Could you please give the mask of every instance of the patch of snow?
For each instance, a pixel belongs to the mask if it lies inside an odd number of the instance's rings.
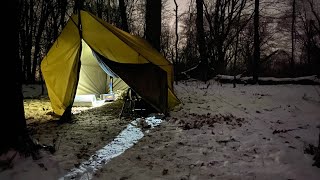
[[[0,179],[3,180],[37,180],[35,179],[42,180],[55,180],[59,178],[64,172],[63,171],[60,167],[58,162],[53,159],[51,155],[46,152],[40,152],[42,158],[38,160],[33,160],[32,157],[26,157],[22,156],[17,152],[13,151],[9,151],[6,155],[3,155],[0,161],[5,163],[5,161],[9,162],[9,160],[4,158],[5,157],[10,158],[15,157],[10,161],[10,165],[9,169],[3,170],[5,171],[0,172]]]
[[[319,168],[312,166],[313,161],[312,156],[303,151],[308,144],[318,145],[319,130],[316,126],[320,124],[320,90],[319,86],[309,85],[244,85],[240,84],[235,88],[230,84],[222,84],[212,80],[205,83],[195,80],[179,81],[174,90],[182,103],[173,110],[160,127],[149,130],[154,125],[148,124],[149,119],[142,121],[138,119],[129,124],[125,130],[129,127],[140,129],[126,132],[132,136],[126,140],[132,142],[125,145],[126,149],[119,147],[126,138],[115,142],[116,138],[107,127],[113,125],[112,130],[121,125],[116,119],[108,119],[108,115],[98,117],[94,114],[79,117],[78,123],[82,123],[81,128],[74,128],[75,123],[62,126],[61,131],[55,131],[66,139],[79,137],[83,139],[65,141],[74,143],[62,148],[53,155],[45,155],[43,160],[45,167],[38,161],[26,158],[17,157],[14,162],[12,168],[0,172],[0,180],[15,179],[55,179],[67,177],[75,172],[77,177],[90,178],[95,180],[116,179],[274,179],[278,180],[291,179],[299,179],[318,180],[320,176]],[[100,151],[95,150],[86,158],[75,159],[75,152],[79,152],[79,147],[87,147],[87,141],[79,145],[75,145],[77,141],[85,140],[90,136],[81,136],[98,128],[102,130],[96,132],[95,137],[102,134],[110,139],[111,144]],[[98,145],[106,140],[95,141],[90,139],[91,145]],[[106,149],[112,145],[119,149],[110,151]],[[71,169],[81,160],[78,168]],[[111,155],[109,159],[98,155]],[[12,154],[3,159],[12,157]],[[136,136],[131,134],[136,132]],[[32,111],[31,106],[28,110]],[[313,79],[310,77],[304,79]]]
[[[274,86],[240,85],[234,88],[229,84],[220,84],[214,81],[210,81],[206,83],[192,80],[179,82],[175,87],[175,91],[182,103],[171,112],[167,122],[163,123],[159,130],[150,132],[148,137],[113,160],[93,178],[98,180],[123,178],[124,179],[279,179],[299,179],[318,180],[320,176],[319,168],[312,166],[312,156],[304,153],[305,146],[309,144],[317,145],[319,132],[316,127],[319,123],[320,96],[317,92],[317,86],[307,85],[278,85]]]
[[[22,87],[22,91],[24,98],[31,98],[40,97],[42,95],[47,96],[45,95],[49,95],[48,94],[45,84],[43,86],[43,93],[42,90],[42,85],[40,84],[23,84]]]

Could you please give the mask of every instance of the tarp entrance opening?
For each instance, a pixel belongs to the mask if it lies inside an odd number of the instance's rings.
[[[76,106],[90,106],[90,102],[94,106],[99,100],[103,100],[103,97],[111,96],[115,97],[110,86],[113,86],[112,82],[114,78],[119,79],[127,86],[126,91],[129,87],[142,98],[136,103],[141,103],[141,107],[146,101],[145,105],[147,109],[147,104],[159,112],[165,112],[167,108],[167,102],[162,100],[167,99],[167,76],[165,71],[151,63],[146,63],[141,65],[122,63],[116,63],[108,59],[91,49],[83,39],[82,42],[82,51],[80,59],[81,63],[78,85],[73,105]],[[161,104],[160,108],[152,104]],[[94,98],[91,96],[97,96]]]
[[[111,70],[91,49],[85,42],[86,41],[82,40],[82,51],[80,59],[81,63],[80,71],[77,89],[76,96],[83,95],[95,95],[97,99],[101,99],[102,97],[106,97],[110,94],[120,89],[123,90],[127,89],[127,85],[120,79],[118,75]]]
[[[148,103],[156,109],[157,111],[166,113],[167,109],[167,96],[168,98],[167,89],[168,89],[167,82],[167,73],[157,66],[151,63],[139,64],[117,63],[106,58],[99,54],[100,53],[94,52],[99,58],[101,60],[114,72],[132,89]]]
[[[85,107],[91,106],[95,107],[98,106],[103,105],[103,103],[107,101],[111,101],[115,100],[114,88],[113,81],[114,83],[113,77],[117,78],[125,86],[127,86],[103,61],[98,59],[98,58],[88,45],[82,39],[82,50],[80,58],[81,64],[78,83],[75,97],[73,102],[73,106],[87,106]]]

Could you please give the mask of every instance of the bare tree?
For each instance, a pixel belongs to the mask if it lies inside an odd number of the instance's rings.
[[[179,40],[178,27],[178,5],[176,1],[177,0],[174,0],[175,6],[175,39],[176,37],[175,42],[175,59],[174,61],[175,67],[174,66],[175,74],[176,76],[177,72],[176,70],[178,68],[176,67],[178,62],[179,57],[178,54],[178,44]],[[176,85],[178,82],[179,81],[176,81]]]
[[[161,42],[160,47],[161,47],[160,51],[164,56],[166,59],[171,60],[175,65],[175,42],[176,40],[175,35],[175,31],[171,24],[174,19],[174,14],[171,10],[171,8],[169,5],[168,0],[162,0],[161,21],[161,35],[160,40]]]
[[[292,52],[291,56],[291,60],[290,64],[292,76],[294,76],[294,70],[295,58],[294,54],[295,56],[295,27],[296,11],[296,0],[293,0],[292,3],[292,20],[291,35],[292,45],[291,54]]]
[[[229,54],[234,48],[232,47],[235,42],[237,37],[251,19],[251,16],[247,16],[244,12],[246,6],[247,0],[217,0],[214,5],[211,0],[204,4],[205,6],[205,15],[208,25],[207,29],[210,31],[207,33],[208,55],[210,58],[216,74],[221,74],[225,73],[228,65],[234,55]],[[238,21],[243,19],[248,18],[242,23],[238,23]]]
[[[233,77],[234,75],[233,84],[234,89],[236,86],[236,64],[238,57],[238,51],[239,41],[240,35],[237,35],[235,45],[234,55],[233,68]],[[241,27],[240,25],[240,21],[241,17],[239,14],[237,23],[239,24],[236,29],[237,32],[241,32],[239,31]]]
[[[312,0],[308,0],[313,16],[315,20],[315,24],[313,26],[315,29],[318,35],[320,35],[320,13],[319,6],[320,6],[318,2],[318,9],[316,9],[315,4],[316,3]]]
[[[119,0],[119,7],[121,19],[121,26],[122,30],[125,30],[123,31],[129,32],[129,29],[127,20],[127,16],[126,5],[124,0]]]
[[[22,6],[21,4],[21,12],[20,16],[23,24],[21,24],[20,34],[21,42],[20,40],[21,46],[21,57],[23,57],[23,71],[26,82],[28,83],[32,82],[32,74],[31,76],[32,68],[32,51],[33,39],[32,39],[34,32],[34,28],[33,28],[35,16],[34,9],[34,1],[32,0],[28,0],[30,1],[24,1]]]
[[[32,63],[32,69],[31,73],[32,81],[35,81],[36,79],[36,72],[41,68],[38,68],[40,64],[40,58],[41,47],[42,49],[41,44],[42,37],[44,34],[44,32],[47,20],[49,17],[52,12],[53,14],[53,8],[49,8],[53,5],[45,2],[43,2],[41,6],[40,16],[40,20],[37,22],[39,23],[34,26],[37,30],[35,34],[34,41],[34,49]],[[56,24],[59,26],[59,25],[57,22]],[[61,20],[60,23],[62,23]]]
[[[297,40],[299,40],[301,44],[301,60],[304,64],[305,73],[309,75],[314,74],[320,75],[320,62],[319,58],[320,54],[320,30],[319,32],[320,26],[320,8],[316,7],[315,1],[308,0],[307,3],[301,2],[298,7],[299,7],[297,14],[299,22],[296,24],[297,28]]]
[[[186,69],[190,67],[194,67],[195,65],[199,63],[198,50],[197,46],[196,35],[193,33],[196,32],[196,27],[194,22],[196,21],[196,11],[193,5],[195,1],[191,0],[187,11],[183,14],[181,22],[182,22],[182,29],[180,34],[181,40],[185,43],[182,43],[186,45],[182,48],[181,58],[181,62],[182,62],[186,65],[185,69]]]
[[[65,17],[67,12],[68,2],[67,0],[58,0],[58,2],[59,6],[58,6],[61,11],[60,18],[60,24],[59,22],[60,27],[64,27],[65,23]]]
[[[105,2],[104,0],[96,0],[96,8],[97,16],[101,18],[102,18],[103,14],[102,16],[103,13],[103,9],[104,11],[103,7],[105,6],[103,6]]]
[[[197,39],[198,49],[200,56],[200,62],[199,64],[202,76],[202,80],[206,82],[208,79],[207,75],[208,71],[208,61],[206,53],[206,48],[205,43],[206,45],[205,38],[203,22],[203,0],[196,0],[197,17],[196,19],[197,35]]]
[[[253,70],[253,83],[257,83],[258,81],[259,64],[260,60],[260,42],[259,25],[259,0],[255,0],[254,17],[254,52],[253,65],[254,63]]]
[[[160,51],[160,46],[161,26],[161,0],[147,0],[146,3],[146,18],[145,16],[146,22],[146,32],[145,30],[146,39],[153,47],[159,51]]]
[[[144,0],[128,0],[127,3],[127,9],[128,15],[127,17],[130,33],[143,37],[145,36],[146,18],[145,19],[146,11],[146,1]]]
[[[33,83],[37,81],[41,75],[39,77],[40,70],[39,66],[40,62],[44,55],[57,37],[64,26],[67,14],[68,8],[70,8],[68,0],[59,0],[49,1],[41,0],[37,1],[31,0],[26,0],[21,2],[20,9],[19,8],[20,14],[21,23],[19,23],[19,35],[20,39],[19,44],[19,54],[22,61],[24,83]]]

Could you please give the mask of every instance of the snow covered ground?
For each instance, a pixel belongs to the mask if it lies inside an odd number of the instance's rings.
[[[152,128],[143,128],[131,122],[131,125],[141,129],[141,139],[136,140],[130,147],[123,152],[103,162],[92,174],[88,173],[80,176],[84,179],[191,179],[199,180],[206,179],[266,179],[285,180],[289,179],[302,180],[320,180],[320,169],[313,166],[312,156],[304,152],[305,147],[310,144],[317,145],[319,132],[316,126],[320,124],[320,87],[309,85],[238,85],[234,89],[231,84],[221,84],[212,80],[206,83],[190,80],[177,83],[174,88],[182,104],[175,108],[170,114],[159,126]],[[35,161],[30,158],[26,159],[18,155],[12,160],[11,168],[0,171],[0,179],[59,179],[78,169],[103,147],[113,143],[117,136],[126,130],[128,122],[119,123],[110,116],[113,127],[122,126],[112,133],[103,134],[105,139],[92,141],[88,145],[87,136],[83,136],[79,146],[72,143],[54,153],[43,152],[43,158]],[[82,127],[93,126],[89,131],[94,132],[94,124],[102,120],[91,112],[77,115]],[[73,135],[77,133],[77,121],[64,129],[64,136],[69,137],[72,129]],[[89,147],[86,155],[77,160],[74,154],[78,153],[78,148]],[[58,132],[56,124],[46,131],[37,131],[33,136],[44,137],[38,133],[47,132],[51,137],[50,131]],[[14,152],[10,152],[11,154],[4,156],[0,160],[13,156]],[[32,115],[30,107],[25,114]],[[84,123],[88,118],[92,123]],[[38,118],[34,118],[32,122],[36,122]],[[43,114],[36,117],[45,117]],[[97,146],[91,149],[92,144]],[[83,129],[78,134],[84,133]]]

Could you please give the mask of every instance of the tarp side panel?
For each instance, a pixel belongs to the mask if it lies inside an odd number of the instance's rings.
[[[135,64],[148,63],[148,61],[141,57],[138,52],[133,49],[115,35],[106,28],[100,23],[87,13],[81,13],[82,22],[83,38],[88,45],[94,50],[98,53],[102,55],[110,60],[120,63],[130,63]]]
[[[82,44],[82,48],[81,57],[81,65],[82,65],[99,66],[99,64],[98,64],[96,59],[93,55],[90,47],[86,44],[84,40],[81,40]]]
[[[77,60],[79,58],[80,40],[79,33],[77,27],[75,23],[79,21],[76,15],[73,15],[69,20],[61,33],[47,54],[44,58],[41,63],[41,68],[44,78],[53,110],[57,115],[62,115],[67,107],[73,102],[73,93],[74,93],[77,81],[77,76],[79,64]]]
[[[149,63],[145,64],[123,64],[112,61],[105,58],[99,54],[106,64],[130,87],[136,92],[145,100],[156,109],[160,112],[166,113],[168,109],[167,107],[168,103],[167,99],[168,99],[166,72],[157,66],[153,64]]]
[[[168,108],[169,110],[173,110],[174,107],[180,104],[180,101],[172,91],[168,88]]]
[[[161,68],[167,72],[167,76],[168,84],[169,88],[173,91],[173,74],[173,66],[171,62],[164,58],[164,56],[150,45],[146,40],[137,36],[132,35],[120,29],[115,27],[90,13],[83,11],[82,10],[81,15],[81,16],[89,20],[89,18],[91,22],[96,22],[98,21],[100,23],[95,23],[105,27],[106,28],[119,39],[139,54],[140,54],[141,58],[145,58],[146,59],[152,63],[159,66]],[[131,59],[125,59],[125,61],[121,60],[117,60],[110,58],[106,54],[106,53],[101,52],[99,48],[97,48],[102,46],[97,45],[99,46],[94,46],[94,50],[111,60],[121,63],[138,63],[135,61],[131,62]],[[122,51],[122,53],[126,53],[126,51]],[[90,26],[89,28],[95,28]],[[104,44],[106,41],[103,41]],[[90,45],[91,47],[91,42]]]

